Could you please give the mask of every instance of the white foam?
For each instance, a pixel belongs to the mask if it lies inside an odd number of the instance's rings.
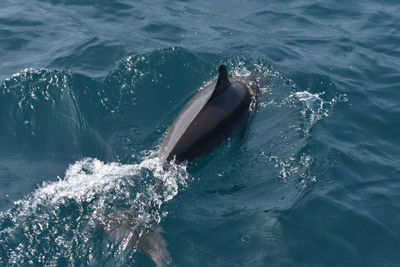
[[[129,223],[136,223],[140,229],[145,229],[160,221],[168,213],[162,210],[162,205],[172,199],[178,194],[180,187],[185,186],[188,176],[185,166],[172,164],[170,170],[164,172],[161,161],[157,158],[157,151],[150,151],[144,159],[137,164],[106,163],[94,158],[85,158],[70,165],[66,171],[64,178],[54,182],[44,183],[38,188],[23,199],[15,202],[15,206],[6,211],[0,213],[0,221],[9,221],[10,223],[0,231],[0,245],[3,250],[1,256],[6,256],[8,264],[32,265],[31,258],[46,262],[50,265],[56,265],[58,256],[70,259],[73,266],[74,257],[80,258],[83,249],[89,258],[93,257],[91,239],[96,233],[96,221],[105,226],[113,223],[112,219],[113,212],[118,215],[125,211],[130,211]],[[120,254],[125,248],[112,239],[104,244],[108,253]],[[13,244],[16,236],[20,238],[20,245],[16,247]],[[57,253],[43,254],[43,249],[52,251]],[[80,244],[80,250],[75,249],[76,244]],[[117,216],[116,220],[121,219]]]
[[[337,102],[335,98],[330,101],[323,100],[321,97],[325,92],[319,93],[315,93],[313,94],[307,91],[300,91],[294,93],[289,97],[296,98],[305,104],[304,107],[305,107],[301,112],[303,117],[306,122],[306,126],[303,130],[307,133],[313,125],[318,121],[329,115],[329,107],[331,107]]]
[[[99,195],[104,194],[119,187],[121,181],[130,177],[137,176],[135,179],[145,179],[145,177],[140,177],[139,173],[145,169],[150,171],[155,178],[163,181],[164,187],[162,198],[167,201],[173,198],[178,192],[179,185],[185,185],[187,175],[183,166],[177,166],[169,171],[164,171],[159,159],[153,155],[138,164],[123,164],[115,162],[106,163],[94,158],[87,158],[80,160],[69,166],[66,171],[64,179],[59,179],[59,181],[47,183],[46,182],[27,197],[14,203],[17,205],[23,207],[23,210],[34,209],[39,204],[47,204],[55,205],[65,199],[72,199],[78,202],[84,201],[89,202],[95,197]]]
[[[296,92],[295,95],[299,100],[305,103],[308,108],[314,112],[319,113],[322,111],[324,102],[320,97],[323,93],[318,93],[312,94],[306,91],[301,91],[303,92]]]

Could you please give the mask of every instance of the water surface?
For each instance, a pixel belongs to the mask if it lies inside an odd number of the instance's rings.
[[[400,7],[396,1],[218,1],[124,1],[4,0],[0,5],[0,264],[6,266],[155,266],[145,254],[125,247],[96,227],[96,221],[122,210],[134,210],[134,222],[151,229],[160,224],[174,266],[400,266],[400,203],[400,108],[399,79]],[[217,66],[226,63],[232,75],[246,75],[252,71],[270,77],[270,83],[264,87],[253,116],[211,154],[188,168],[178,166],[169,172],[163,171],[157,158],[157,152],[167,130],[182,107],[203,85],[217,76]]]

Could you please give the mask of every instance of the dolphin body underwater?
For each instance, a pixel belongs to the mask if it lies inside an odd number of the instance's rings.
[[[228,76],[228,72],[225,65],[220,65],[218,69],[219,73],[217,81],[211,82],[202,89],[186,104],[169,129],[159,152],[159,157],[163,164],[164,170],[168,170],[171,162],[179,163],[186,162],[192,162],[210,152],[232,133],[235,128],[249,111],[251,103],[256,99],[259,92],[260,85],[268,83],[268,79],[260,74],[252,74],[246,77],[234,77],[230,80]],[[97,222],[97,227],[102,229],[110,236],[121,243],[123,249],[129,247],[147,254],[154,262],[157,267],[170,266],[171,258],[167,249],[167,244],[161,234],[162,230],[160,226],[154,225],[149,229],[145,229],[136,223],[134,210],[126,210],[109,214],[102,222]],[[163,185],[159,184],[161,190]]]

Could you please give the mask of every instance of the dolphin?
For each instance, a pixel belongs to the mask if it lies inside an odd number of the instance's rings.
[[[234,77],[230,79],[225,65],[219,65],[217,81],[211,82],[202,89],[186,104],[169,129],[158,156],[162,160],[164,170],[168,169],[169,163],[173,160],[177,163],[188,161],[193,161],[208,153],[226,138],[227,138],[248,111],[251,104],[257,97],[261,83],[268,83],[267,77],[257,74],[252,74],[247,77]],[[154,262],[157,267],[162,267],[170,265],[172,261],[167,248],[167,244],[161,234],[162,230],[158,224],[144,225],[137,220],[137,213],[133,210],[124,210],[109,214],[100,221],[96,221],[96,227],[104,231],[121,244],[123,249],[130,248],[147,254]],[[164,184],[160,180],[156,187],[159,194],[163,193]]]
[[[260,81],[266,82],[266,78],[260,75],[254,74],[247,77],[237,77],[229,78],[227,69],[225,65],[220,65],[218,69],[218,77],[217,81],[212,82],[207,85],[201,90],[186,104],[169,129],[159,152],[159,156],[163,163],[164,168],[168,168],[168,163],[174,159],[176,164],[185,161],[191,162],[205,155],[210,152],[232,133],[232,131],[241,120],[248,110],[252,100],[258,96]]]

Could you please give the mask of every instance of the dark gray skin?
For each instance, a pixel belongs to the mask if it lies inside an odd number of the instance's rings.
[[[152,259],[157,267],[169,266],[171,262],[171,258],[167,249],[167,244],[161,234],[163,229],[157,224],[153,224],[151,227],[143,225],[137,221],[137,214],[135,210],[123,210],[109,214],[100,221],[95,222],[96,227],[104,231],[115,240],[121,243],[123,249],[131,248],[132,249],[137,250],[146,254]]]
[[[232,131],[238,123],[248,111],[251,103],[258,93],[258,85],[262,75],[252,75],[246,78],[240,77],[236,77],[229,79],[227,69],[222,64],[219,68],[219,75],[217,81],[209,84],[200,91],[190,100],[179,114],[169,130],[160,151],[160,157],[163,162],[164,168],[168,168],[168,163],[173,159],[177,164],[186,161],[191,162],[205,155],[211,151],[230,135]]]

